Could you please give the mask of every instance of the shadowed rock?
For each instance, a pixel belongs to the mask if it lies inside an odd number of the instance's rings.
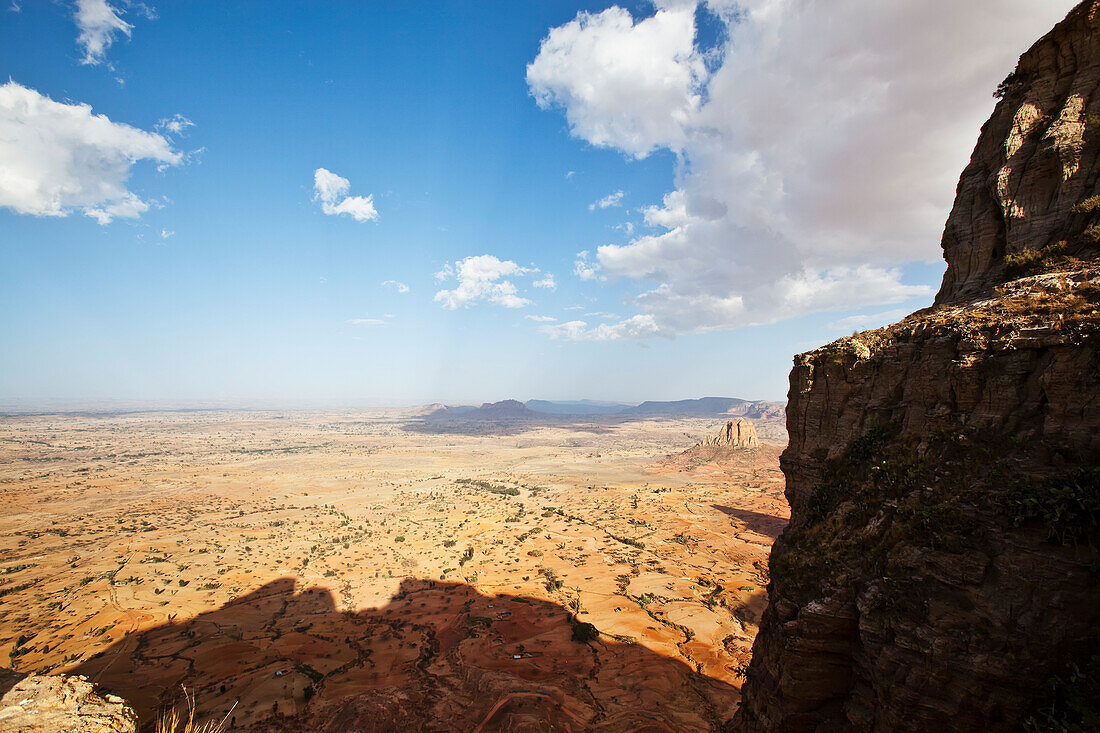
[[[331,592],[321,587],[297,591],[293,579],[276,580],[218,609],[183,622],[164,625],[128,636],[76,670],[133,703],[147,729],[157,710],[177,703],[182,685],[195,692],[201,720],[219,719],[236,704],[230,719],[237,729],[258,731],[527,730],[707,730],[722,725],[737,703],[737,689],[702,675],[681,662],[652,652],[641,644],[625,643],[603,636],[583,644],[575,640],[577,621],[563,606],[533,598],[482,594],[469,585],[407,578],[386,606],[352,612],[338,610]]]
[[[1085,730],[1095,723],[1094,675],[1100,640],[1095,571],[1100,559],[1096,517],[1100,492],[1100,271],[1100,202],[1100,1],[1084,2],[1021,57],[963,175],[942,243],[948,267],[936,306],[886,328],[856,335],[794,358],[787,413],[790,445],[781,458],[792,515],[770,556],[769,602],[756,641],[735,729],[746,731],[1016,731],[1030,718],[1035,729]]]

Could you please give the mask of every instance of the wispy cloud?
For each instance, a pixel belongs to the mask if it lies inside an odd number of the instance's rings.
[[[893,309],[877,313],[850,316],[828,323],[827,328],[836,331],[865,330],[896,322],[910,313],[907,309]]]
[[[391,288],[402,294],[410,292],[409,286],[401,282],[394,280],[386,280],[381,283],[381,286],[385,288]]]
[[[380,217],[373,203],[373,196],[347,196],[351,186],[349,180],[333,173],[325,168],[317,168],[314,175],[314,200],[320,202],[323,213],[327,215],[338,215],[345,214],[360,222],[375,221]]]
[[[555,322],[559,319],[551,316],[535,315],[525,315],[524,318],[535,322],[542,323],[550,323]]]
[[[181,136],[185,134],[189,128],[194,127],[194,122],[178,113],[168,118],[163,118],[156,123],[155,129],[162,134],[176,136]]]
[[[620,206],[623,198],[625,194],[621,189],[613,193],[608,195],[589,205],[589,210],[593,211],[598,208],[603,209]]]
[[[614,341],[643,338],[664,335],[652,316],[643,314],[634,316],[614,324],[600,324],[590,327],[586,321],[578,320],[541,326],[539,330],[553,339],[563,339],[575,341]]]
[[[365,317],[356,318],[348,319],[346,322],[352,325],[359,326],[370,326],[387,325],[388,321],[381,319]]]
[[[586,249],[577,253],[574,265],[574,274],[582,280],[604,280],[605,278],[599,274],[599,265],[588,261],[589,253]]]
[[[538,288],[552,290],[550,291],[556,290],[557,285],[553,274],[547,273],[545,276],[532,282],[532,286]]]
[[[110,4],[105,0],[76,0],[74,18],[79,32],[77,40],[84,50],[84,57],[80,63],[87,65],[97,65],[103,62],[109,48],[119,36],[130,37],[133,27],[121,18],[119,9]]]

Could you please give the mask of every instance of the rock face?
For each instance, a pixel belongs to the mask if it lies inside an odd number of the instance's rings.
[[[734,421],[728,421],[717,435],[705,438],[699,445],[706,446],[731,447],[746,449],[754,449],[760,447],[755,426],[747,420],[739,418]]]
[[[0,732],[40,733],[55,733],[60,730],[69,733],[136,733],[138,729],[137,717],[134,712],[122,699],[112,695],[101,697],[87,679],[81,676],[51,676],[33,675],[24,677],[4,669],[0,680],[0,690],[7,688],[0,700]]]
[[[1062,255],[1085,254],[1095,258],[1100,232],[1089,233],[1099,201],[1081,205],[1097,194],[1100,123],[1100,99],[1095,93],[1100,73],[1100,36],[1097,32],[1095,4],[1086,1],[1022,56],[1016,69],[997,90],[1004,95],[990,120],[983,127],[975,151],[958,184],[955,205],[946,224],[942,245],[948,266],[936,304],[960,302],[992,294],[994,287],[1011,275],[1012,263],[1023,254],[1064,244]]]
[[[769,597],[733,727],[743,731],[835,731],[1017,730],[1029,718],[1039,730],[1072,721],[1083,730],[1096,723],[1079,701],[1094,700],[1100,645],[1099,564],[1100,460],[1100,280],[1096,244],[1100,234],[1100,65],[1100,0],[1082,3],[1020,59],[961,179],[942,243],[949,267],[935,305],[893,326],[853,336],[795,358],[786,413],[790,443],[782,458],[792,520],[771,551]]]

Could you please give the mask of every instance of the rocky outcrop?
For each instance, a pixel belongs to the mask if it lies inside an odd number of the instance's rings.
[[[1021,58],[963,176],[942,243],[949,267],[935,306],[887,328],[855,335],[795,358],[786,415],[790,443],[781,460],[793,516],[770,556],[769,602],[756,642],[734,728],[745,731],[1016,730],[1029,719],[1037,730],[1087,720],[1081,701],[1095,701],[1096,672],[1100,671],[1100,605],[1098,595],[1100,488],[1100,278],[1095,241],[1100,238],[1100,0],[1083,3]]]
[[[26,733],[55,733],[60,730],[69,733],[136,733],[138,726],[136,714],[121,698],[113,695],[100,696],[86,677],[60,675],[52,676],[36,675],[24,676],[2,669],[0,676],[0,690],[6,689],[0,700],[0,731]]]
[[[715,435],[706,438],[698,445],[747,449],[754,449],[759,447],[759,442],[755,426],[750,422],[741,418],[734,421],[728,421],[722,429]]]
[[[1016,69],[996,91],[1002,98],[990,120],[983,127],[975,151],[958,184],[955,204],[946,225],[942,244],[948,267],[936,303],[954,303],[992,294],[994,287],[1012,276],[1013,269],[1049,247],[1059,256],[1096,257],[1100,230],[1093,229],[1100,200],[1089,200],[1100,191],[1097,138],[1100,134],[1100,97],[1095,94],[1100,75],[1100,43],[1094,3],[1086,1],[1022,56]]]

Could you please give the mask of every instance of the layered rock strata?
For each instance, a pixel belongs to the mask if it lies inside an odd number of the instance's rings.
[[[759,447],[759,442],[755,426],[750,422],[742,418],[728,422],[716,435],[705,438],[699,445],[703,446],[732,447],[746,449],[753,449]]]
[[[1026,53],[998,91],[1002,96],[960,181],[942,242],[948,268],[935,306],[890,327],[856,335],[794,358],[787,412],[790,443],[782,458],[792,516],[770,559],[769,605],[761,623],[734,728],[745,731],[1013,730],[1088,723],[1100,657],[1100,598],[1097,520],[1100,513],[1100,272],[1097,261],[1100,221],[1100,1],[1083,2]]]

